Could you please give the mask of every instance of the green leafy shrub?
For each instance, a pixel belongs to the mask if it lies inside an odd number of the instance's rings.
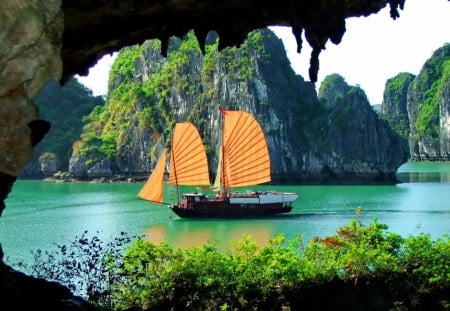
[[[41,154],[39,158],[39,163],[43,163],[48,161],[54,164],[56,164],[58,163],[58,159],[56,154],[49,152],[45,152]]]
[[[118,54],[117,57],[112,66],[109,81],[109,83],[118,78],[118,77],[126,79],[130,79],[133,78],[133,73],[135,69],[136,63],[142,53],[142,47],[136,44],[135,46],[122,49]]]
[[[131,240],[123,236],[106,246],[97,238],[88,238],[84,235],[68,246],[58,246],[58,252],[49,253],[35,252],[35,263],[27,268],[35,275],[62,282],[97,305],[116,310],[143,308],[154,310],[252,310],[263,309],[280,310],[284,308],[316,308],[327,301],[318,301],[313,297],[341,297],[344,302],[349,296],[357,297],[366,290],[377,301],[383,301],[382,309],[393,309],[398,308],[447,310],[450,303],[450,241],[448,234],[434,241],[427,235],[404,237],[387,231],[387,226],[374,219],[367,227],[358,220],[353,220],[347,225],[339,228],[336,235],[322,238],[314,238],[304,245],[300,236],[286,242],[283,236],[273,237],[268,246],[260,247],[249,238],[245,237],[234,243],[234,249],[223,253],[212,244],[184,249],[175,248],[164,242],[157,245],[138,239],[121,254],[121,248]]]
[[[426,236],[403,238],[397,234],[387,232],[387,226],[379,223],[375,220],[366,227],[356,219],[338,230],[337,235],[324,238],[313,239],[307,245],[303,245],[300,238],[295,239],[286,244],[282,236],[274,238],[268,246],[260,248],[248,238],[244,238],[235,244],[235,250],[222,254],[212,245],[206,245],[200,248],[174,249],[165,243],[159,246],[140,241],[136,244],[132,245],[123,259],[126,270],[121,270],[121,276],[128,282],[118,285],[115,297],[123,307],[136,306],[168,307],[176,309],[190,308],[195,309],[263,309],[268,307],[278,309],[291,303],[286,297],[295,296],[313,284],[317,285],[332,282],[337,279],[355,284],[372,279],[376,280],[383,279],[387,287],[394,287],[405,281],[405,291],[414,296],[419,283],[423,288],[420,292],[428,294],[437,290],[449,289],[450,279],[448,263],[450,242],[448,236],[433,242]],[[130,296],[121,289],[126,288],[134,288],[130,305]],[[398,296],[396,302],[411,304],[404,296]],[[145,284],[142,289],[132,287],[140,284]],[[443,299],[443,307],[447,300]]]
[[[450,276],[450,240],[448,235],[434,241],[432,241],[429,235],[419,235],[421,236],[411,237],[405,240],[404,247],[402,251],[400,263],[401,262],[402,269],[408,273],[410,285],[415,286],[418,291],[426,293],[435,288],[444,290],[449,288]]]
[[[409,299],[419,299],[423,294],[432,295],[450,288],[449,253],[450,242],[447,236],[434,242],[425,236],[403,238],[398,234],[387,232],[387,226],[374,219],[369,225],[363,226],[359,220],[353,220],[346,226],[340,228],[335,236],[313,239],[305,246],[299,237],[287,243],[282,236],[272,239],[269,246],[259,247],[251,240],[245,237],[236,243],[232,252],[220,253],[211,243],[199,248],[175,249],[165,243],[158,245],[151,244],[144,241],[138,241],[129,248],[123,259],[122,269],[117,270],[123,283],[116,285],[113,295],[117,305],[122,308],[148,306],[152,309],[166,308],[181,309],[280,309],[284,306],[294,305],[294,301],[305,290],[311,287],[336,282],[365,285],[373,280],[383,280],[381,284],[393,292],[401,283],[406,296],[399,294],[390,304],[407,305],[412,303]],[[443,307],[449,301],[445,298],[440,300]],[[423,289],[417,293],[418,286]]]

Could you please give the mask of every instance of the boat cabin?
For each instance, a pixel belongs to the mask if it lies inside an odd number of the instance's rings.
[[[183,194],[182,196],[183,200],[186,200],[188,202],[199,202],[205,200],[206,196],[204,194],[198,193],[189,193],[187,194]]]

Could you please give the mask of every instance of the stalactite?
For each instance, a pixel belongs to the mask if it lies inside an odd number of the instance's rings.
[[[399,17],[400,17],[400,15],[398,11],[398,9],[399,7],[402,11],[404,7],[405,0],[389,0],[390,10],[390,15],[394,20]]]
[[[302,44],[302,36],[303,30],[302,26],[296,23],[291,23],[292,31],[294,36],[296,40],[297,48],[297,53],[301,54]]]
[[[391,15],[394,19],[399,16],[398,9],[402,9],[406,0],[361,0],[357,1],[335,0],[320,1],[296,0],[259,1],[255,0],[239,1],[223,1],[219,4],[208,1],[199,2],[171,1],[167,2],[126,0],[118,1],[104,1],[94,6],[85,1],[63,0],[64,18],[64,30],[62,54],[64,65],[63,80],[67,80],[72,74],[84,73],[103,55],[126,46],[141,43],[147,39],[160,38],[162,43],[162,54],[166,55],[167,38],[182,35],[195,28],[203,54],[205,48],[204,39],[209,30],[215,30],[220,34],[219,50],[232,46],[238,46],[243,42],[250,31],[273,25],[291,25],[297,42],[297,50],[300,54],[302,47],[302,33],[310,32],[310,37],[320,37],[320,42],[329,40],[338,45],[345,32],[345,18],[359,16],[367,16],[380,10],[388,4],[391,9]],[[314,55],[320,54],[319,49],[323,49],[322,44],[312,44],[307,40],[315,51]],[[311,70],[312,76],[318,76],[314,66]],[[312,64],[318,63],[313,59]]]

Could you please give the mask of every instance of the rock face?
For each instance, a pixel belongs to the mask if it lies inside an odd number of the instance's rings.
[[[0,171],[12,175],[17,175],[31,158],[32,152],[31,136],[33,135],[29,123],[38,117],[37,109],[32,100],[41,87],[52,77],[59,78],[62,69],[60,50],[63,25],[62,14],[59,1],[32,1],[21,0],[17,1],[0,1],[0,36],[1,40],[0,51],[0,96],[1,100],[0,107],[0,157]]]
[[[342,77],[336,75],[328,78],[322,86],[319,101],[314,86],[293,73],[281,42],[273,33],[266,29],[251,34],[240,49],[228,49],[218,54],[216,37],[211,33],[208,41],[206,54],[203,58],[192,34],[182,41],[172,40],[167,60],[161,57],[159,43],[154,41],[122,51],[112,69],[109,100],[104,109],[89,116],[90,121],[72,158],[70,171],[74,175],[80,175],[79,167],[89,162],[94,166],[108,156],[106,151],[112,146],[111,159],[111,172],[123,175],[146,175],[154,165],[158,155],[170,139],[170,130],[175,122],[191,121],[199,128],[208,152],[210,171],[214,174],[216,169],[221,131],[219,126],[220,108],[249,111],[260,121],[267,138],[271,160],[271,169],[274,182],[309,182],[322,183],[391,182],[395,180],[396,169],[406,160],[402,140],[391,132],[387,124],[380,120],[369,104],[363,91],[347,85]],[[118,103],[126,104],[128,109],[118,109]],[[84,159],[80,154],[88,155]],[[130,62],[135,66],[129,67]]]
[[[446,160],[450,160],[450,74],[449,67],[447,62],[446,72],[442,83],[440,87],[440,93],[438,98],[440,111],[440,134],[439,136],[440,140],[440,144],[441,154],[444,159],[444,156]]]
[[[316,166],[315,170],[310,171],[320,171],[326,178],[336,178],[346,180],[367,180],[375,182],[395,181],[395,173],[398,167],[407,160],[407,152],[405,152],[406,140],[392,132],[388,124],[380,119],[369,103],[365,94],[360,88],[348,86],[339,74],[326,77],[320,88],[319,97],[330,110],[323,116],[326,126],[322,127],[322,140],[318,141],[329,144],[323,146],[324,150],[316,150],[316,156],[320,161],[315,160]]]
[[[111,165],[111,159],[107,158],[99,162],[98,162],[87,171],[86,173],[89,178],[110,177],[112,176]]]
[[[86,311],[93,310],[89,304],[81,298],[73,295],[69,289],[55,282],[49,282],[43,279],[30,277],[20,272],[14,270],[3,262],[3,253],[0,245],[0,306],[1,310],[49,310],[72,311]]]
[[[45,177],[50,177],[52,176],[58,171],[57,162],[50,159],[44,159],[41,163],[41,170],[42,172]]]
[[[386,82],[381,109],[381,115],[386,119],[393,130],[405,137],[409,137],[410,131],[409,120],[407,108],[407,93],[410,86],[415,77],[413,74],[407,73],[400,73]]]
[[[450,130],[450,119],[449,115],[450,103],[449,91],[450,79],[450,44],[446,44],[435,52],[422,68],[419,74],[414,80],[408,90],[407,107],[411,131],[410,138],[410,144],[411,158],[414,160],[427,160],[436,161],[443,160],[447,161],[450,160],[450,138],[449,134]]]
[[[77,178],[82,178],[87,177],[87,173],[90,167],[86,164],[87,160],[85,157],[79,156],[72,156],[69,161],[69,170],[71,175]]]
[[[38,120],[38,112],[33,102],[33,98],[42,86],[51,78],[59,78],[62,71],[60,52],[63,25],[62,14],[59,1],[50,1],[6,0],[0,2],[0,69],[0,196],[0,215],[4,207],[4,200],[9,192],[16,177],[32,157],[33,146],[39,142],[47,132],[50,126],[47,122]]]

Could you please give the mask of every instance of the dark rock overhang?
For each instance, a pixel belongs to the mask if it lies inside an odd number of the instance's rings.
[[[77,0],[63,0],[64,27],[62,51],[63,67],[63,81],[75,74],[85,75],[101,56],[116,51],[125,46],[141,43],[147,39],[159,38],[162,42],[163,56],[167,51],[168,41],[171,36],[181,36],[194,29],[203,50],[207,33],[212,29],[220,35],[219,49],[229,46],[239,46],[244,40],[249,32],[256,29],[274,25],[291,26],[300,52],[302,45],[302,32],[312,49],[309,74],[311,82],[316,82],[319,65],[319,55],[328,40],[336,44],[340,42],[345,32],[345,18],[370,15],[377,12],[389,4],[392,18],[398,18],[398,8],[403,9],[404,0],[245,0]]]

